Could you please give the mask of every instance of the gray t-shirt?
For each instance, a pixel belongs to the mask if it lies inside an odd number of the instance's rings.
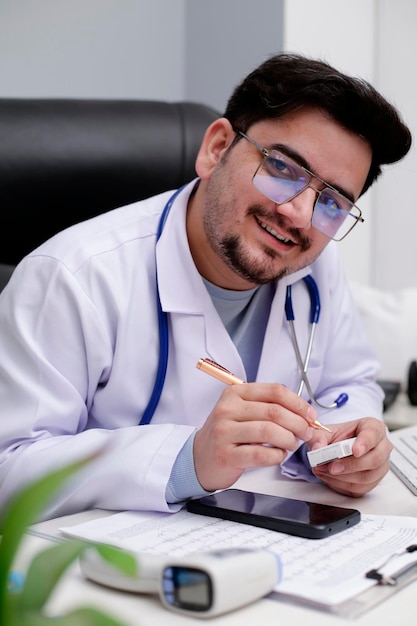
[[[265,333],[269,317],[272,300],[275,292],[275,284],[267,284],[243,291],[233,291],[218,287],[204,280],[207,289],[218,313],[241,357],[247,374],[246,382],[255,382]]]

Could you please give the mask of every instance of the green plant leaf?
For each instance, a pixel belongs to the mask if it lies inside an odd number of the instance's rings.
[[[93,545],[104,559],[111,564],[117,567],[125,574],[129,576],[134,577],[138,575],[138,568],[136,559],[133,555],[123,550],[107,544],[93,544]]]
[[[78,609],[66,615],[53,617],[42,614],[42,609],[59,579],[68,567],[86,548],[98,550],[102,557],[128,575],[137,575],[136,559],[132,555],[112,546],[104,544],[95,544],[74,540],[61,542],[37,554],[29,567],[22,591],[15,593],[8,593],[8,578],[17,550],[28,527],[36,521],[41,512],[66,480],[73,474],[99,455],[100,452],[54,472],[33,483],[21,491],[11,502],[5,512],[2,525],[3,535],[0,545],[0,625],[5,626],[45,626],[49,625],[74,626],[124,626],[121,622],[94,609],[88,608]]]
[[[19,610],[40,609],[47,601],[57,582],[71,563],[86,549],[96,549],[105,560],[113,565],[129,576],[137,576],[137,568],[136,559],[130,554],[122,550],[106,544],[92,544],[87,542],[71,540],[62,542],[44,550],[34,557],[28,570],[24,587],[16,602]]]
[[[100,454],[99,452],[47,475],[24,488],[8,505],[2,520],[2,539],[0,545],[0,624],[7,624],[11,610],[9,602],[11,596],[8,593],[8,577],[17,549],[28,526],[35,522],[42,511],[67,479],[73,474],[90,462]]]
[[[80,554],[85,548],[85,542],[77,541],[63,541],[38,553],[33,559],[27,572],[25,584],[22,591],[17,599],[16,605],[18,610],[41,609],[48,599],[50,594],[58,581],[64,572],[68,567]]]

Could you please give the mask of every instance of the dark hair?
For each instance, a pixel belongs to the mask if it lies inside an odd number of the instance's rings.
[[[394,107],[365,80],[348,76],[335,69],[326,62],[307,58],[297,54],[279,54],[268,59],[252,72],[236,87],[229,100],[224,115],[235,129],[245,132],[255,123],[267,119],[278,118],[307,106],[319,107],[343,127],[361,136],[368,141],[372,149],[372,163],[362,193],[368,189],[381,173],[381,165],[396,162],[406,155],[411,145],[411,133]]]

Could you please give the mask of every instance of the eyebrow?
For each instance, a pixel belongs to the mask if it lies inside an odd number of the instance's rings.
[[[330,187],[334,189],[353,203],[355,203],[355,199],[353,194],[349,191],[339,185],[331,183],[322,179],[321,177],[315,175],[310,165],[306,159],[301,155],[290,147],[284,144],[272,144],[268,151],[275,150],[281,152],[295,161],[299,165],[307,170],[316,178]]]

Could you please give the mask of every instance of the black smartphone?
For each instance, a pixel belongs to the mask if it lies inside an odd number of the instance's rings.
[[[234,521],[311,539],[320,539],[352,527],[360,521],[361,515],[358,510],[298,500],[236,489],[227,489],[214,494],[188,501],[187,510],[193,513]]]

